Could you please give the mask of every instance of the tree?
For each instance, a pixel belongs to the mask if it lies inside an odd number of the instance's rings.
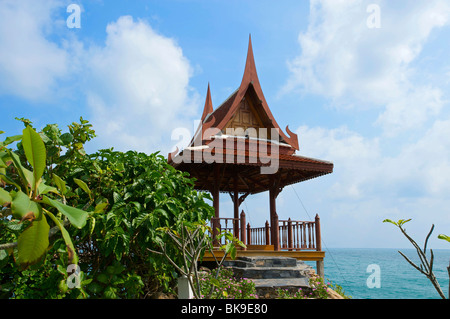
[[[227,256],[230,255],[232,259],[236,259],[236,246],[246,247],[243,243],[232,235],[232,233],[226,230],[218,231],[217,240],[224,237],[226,243],[219,248],[225,252],[220,261],[215,258],[212,237],[212,229],[204,223],[190,223],[181,219],[176,231],[168,227],[160,228],[171,238],[170,242],[159,243],[160,251],[148,249],[151,252],[164,256],[175,268],[183,277],[187,278],[195,298],[200,299],[202,295],[201,292],[200,276],[197,268],[199,260],[203,257],[204,252],[207,250],[213,255],[216,262],[215,277],[210,279],[212,284],[206,299],[210,299],[213,293],[215,287],[221,286],[217,279],[223,264]],[[168,254],[168,247],[174,246],[178,254],[178,264],[173,257]]]

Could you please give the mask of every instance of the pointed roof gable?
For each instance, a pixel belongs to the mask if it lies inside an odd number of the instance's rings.
[[[216,110],[212,112],[211,117],[208,121],[208,127],[215,127],[219,130],[223,130],[239,109],[241,101],[251,91],[255,92],[257,104],[263,113],[263,117],[269,118],[270,126],[266,128],[273,128],[278,129],[281,140],[288,144],[296,150],[300,149],[299,148],[297,135],[291,132],[287,126],[286,131],[290,136],[288,137],[280,128],[270,110],[263,94],[257,73],[253,52],[252,43],[250,34],[249,39],[248,49],[244,74],[239,88],[224,101]],[[204,139],[211,138],[204,135]],[[203,124],[204,119],[202,121]]]
[[[210,89],[210,85],[208,82],[207,92],[203,112],[201,118],[200,123],[189,145],[190,146],[198,145],[199,142],[201,142],[201,135],[198,133],[201,133],[207,130],[213,123],[211,121],[206,124],[205,125],[205,120],[208,116],[209,115],[213,113],[213,107]]]
[[[207,94],[204,107],[203,113],[201,118],[201,122],[202,124],[207,115],[213,112],[213,106],[211,96],[210,88],[210,84],[208,82]]]
[[[208,191],[217,190],[221,192],[236,192],[248,194],[253,194],[269,190],[273,187],[275,176],[281,189],[285,186],[332,173],[333,169],[333,163],[294,154],[298,147],[298,140],[297,135],[293,133],[286,126],[287,135],[280,129],[269,108],[263,94],[256,70],[251,40],[250,36],[244,74],[239,88],[235,91],[217,108],[213,109],[209,83],[200,124],[190,144],[180,152],[176,151],[168,154],[168,163],[177,169],[188,173],[195,178],[195,189]],[[278,129],[279,139],[269,135],[265,136],[258,130],[256,137],[250,134],[250,128]],[[240,129],[244,129],[245,137],[239,134]],[[235,130],[228,133],[228,127]]]

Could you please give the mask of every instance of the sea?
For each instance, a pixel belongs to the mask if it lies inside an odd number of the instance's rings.
[[[442,299],[428,278],[410,265],[398,251],[404,254],[417,265],[421,264],[415,249],[359,248],[329,248],[325,250],[324,273],[325,280],[341,286],[346,295],[354,299]],[[450,262],[450,249],[434,249],[433,271],[445,296],[449,299],[449,275],[447,269]],[[315,262],[306,262],[315,268]],[[427,248],[427,256],[430,260],[430,254]]]

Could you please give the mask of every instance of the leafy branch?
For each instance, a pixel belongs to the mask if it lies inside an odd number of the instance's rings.
[[[414,239],[408,235],[403,227],[403,225],[411,220],[410,218],[406,220],[402,219],[396,222],[386,218],[383,222],[387,222],[392,224],[398,227],[402,233],[410,242],[416,250],[420,260],[420,265],[418,266],[413,262],[404,254],[400,251],[398,251],[405,259],[409,264],[429,279],[442,299],[446,299],[445,295],[442,290],[439,284],[437,279],[434,274],[433,270],[434,254],[432,249],[430,249],[430,259],[429,261],[426,255],[426,252],[428,241],[434,229],[434,223],[432,226],[425,240],[423,249],[421,249]],[[448,237],[444,235],[439,235],[439,238],[444,239],[442,236]],[[450,267],[448,267],[449,275],[450,277]],[[449,295],[450,293],[450,286],[449,288]]]
[[[10,254],[17,248],[17,262],[22,270],[29,266],[38,263],[45,255],[49,246],[49,239],[57,230],[61,231],[66,245],[69,258],[68,263],[77,263],[78,259],[72,241],[65,228],[67,221],[79,229],[83,228],[86,223],[88,212],[67,205],[49,197],[51,193],[64,198],[64,191],[61,184],[57,184],[57,188],[47,185],[43,179],[44,172],[46,168],[46,147],[40,135],[28,124],[20,135],[6,138],[4,142],[0,142],[0,201],[2,216],[9,224],[17,221],[28,224],[18,237],[17,242],[0,245],[0,249],[5,250]],[[20,140],[27,162],[21,162],[19,155],[5,146]],[[47,218],[52,220],[56,228],[50,228]],[[56,210],[63,219],[54,215],[50,210]]]

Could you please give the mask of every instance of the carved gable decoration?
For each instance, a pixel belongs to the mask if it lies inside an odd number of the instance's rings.
[[[225,127],[222,131],[223,134],[230,135],[240,136],[259,137],[258,133],[260,128],[265,128],[260,116],[254,106],[250,98],[244,97],[241,101],[234,115],[225,126]]]

